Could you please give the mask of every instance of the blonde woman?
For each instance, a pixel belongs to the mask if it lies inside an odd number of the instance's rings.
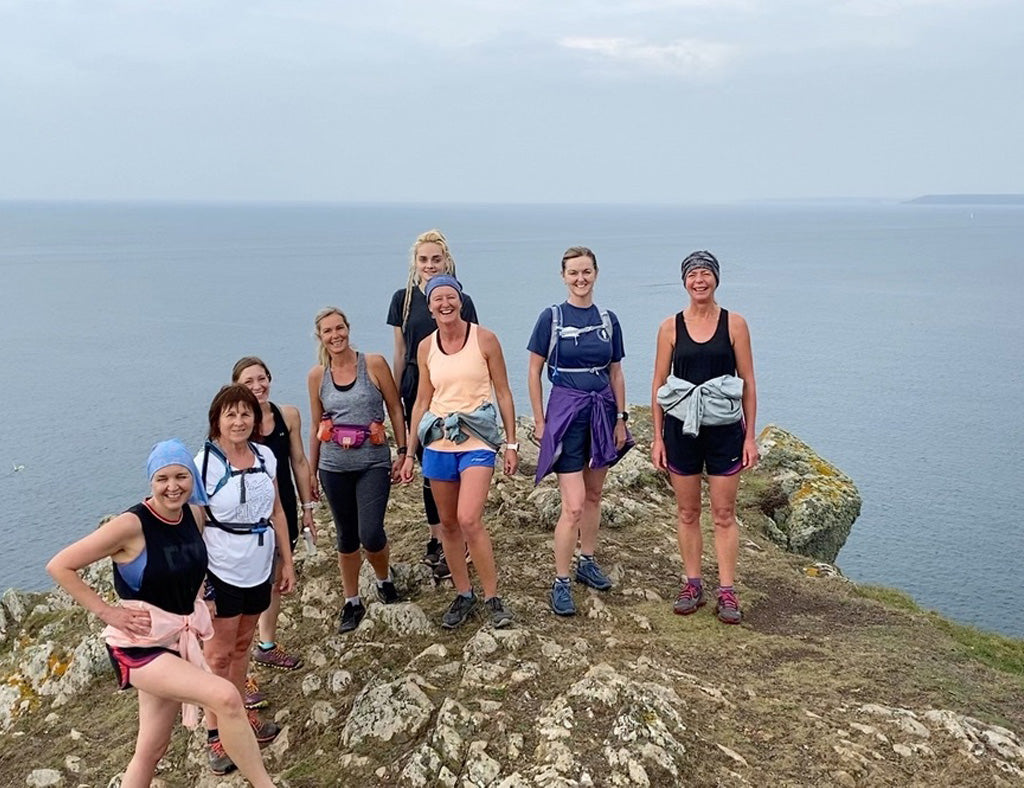
[[[336,525],[338,560],[345,598],[337,630],[343,634],[357,629],[367,610],[359,594],[358,579],[363,549],[375,575],[378,599],[386,605],[400,601],[390,572],[388,539],[383,525],[392,482],[396,480],[406,451],[406,433],[397,389],[384,356],[358,352],[350,345],[350,325],[344,313],[334,306],[320,310],[315,319],[319,363],[309,371],[307,379],[311,413],[310,460],[317,473],[311,475],[311,487],[315,498],[321,486]],[[397,442],[397,456],[393,464],[383,424],[385,407]]]
[[[386,323],[394,327],[394,351],[392,364],[394,380],[398,382],[406,428],[410,429],[412,410],[417,395],[419,376],[417,349],[421,341],[438,327],[427,305],[425,289],[430,279],[438,274],[456,275],[456,267],[446,238],[440,230],[431,229],[417,237],[412,247],[408,278],[405,288],[396,291],[391,300]],[[432,568],[439,579],[448,578],[450,574],[439,538],[440,519],[431,489],[430,480],[423,477],[423,497],[425,514],[430,534],[423,561]],[[472,299],[464,292],[460,317],[469,323],[479,323]],[[417,457],[422,461],[422,447]]]

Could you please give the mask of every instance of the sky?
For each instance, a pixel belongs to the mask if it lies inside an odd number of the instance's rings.
[[[0,0],[0,199],[213,200],[368,202],[512,202],[707,203],[771,199],[866,198],[901,199],[928,193],[1024,193],[1024,3],[1016,0],[444,0],[346,2],[342,0]]]

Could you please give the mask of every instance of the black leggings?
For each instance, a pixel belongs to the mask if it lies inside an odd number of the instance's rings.
[[[386,468],[373,468],[363,471],[339,472],[319,470],[320,483],[331,510],[337,533],[336,543],[338,552],[344,554],[356,553],[361,545],[369,552],[378,552],[387,546],[387,539],[384,527],[384,519],[391,488],[390,470]]]
[[[414,363],[407,362],[403,372],[400,392],[408,435],[409,431],[418,427],[418,425],[411,425],[410,420],[418,389],[418,366]],[[436,526],[440,524],[440,517],[433,497],[429,479],[422,477],[422,494],[426,519],[429,526]],[[423,445],[418,445],[416,454],[422,468],[423,452]]]

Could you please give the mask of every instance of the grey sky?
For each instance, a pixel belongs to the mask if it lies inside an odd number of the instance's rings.
[[[1018,0],[516,0],[393,2],[214,0],[0,0],[0,198],[217,199],[369,201],[696,202],[752,198],[901,197],[930,192],[1024,192],[1024,4]]]

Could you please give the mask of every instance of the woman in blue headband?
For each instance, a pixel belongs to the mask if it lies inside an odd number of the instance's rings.
[[[740,471],[757,463],[758,455],[755,437],[756,393],[750,337],[746,321],[737,313],[727,311],[718,304],[715,296],[720,280],[720,263],[709,251],[695,251],[683,260],[680,272],[689,303],[684,310],[664,320],[659,329],[652,392],[652,460],[657,468],[668,471],[677,502],[677,535],[687,577],[672,608],[679,616],[695,613],[705,602],[702,578],[701,486],[702,474],[707,474],[719,577],[715,614],[722,623],[737,624],[743,619],[734,586],[738,549],[738,526],[735,513]]]
[[[255,786],[272,786],[238,691],[232,683],[209,672],[198,642],[213,635],[208,606],[198,597],[207,569],[207,554],[201,531],[206,519],[200,505],[207,502],[189,451],[179,440],[168,440],[155,445],[147,464],[150,496],[58,553],[46,564],[48,573],[73,599],[108,625],[103,634],[120,689],[137,688],[139,703],[139,728],[135,751],[121,781],[123,788],[148,786],[169,744],[179,706],[184,702],[183,723],[193,728],[198,720],[198,705],[214,710],[218,717],[223,748],[244,776]],[[108,558],[112,559],[114,587],[122,602],[118,605],[110,605],[78,575],[81,569]]]

